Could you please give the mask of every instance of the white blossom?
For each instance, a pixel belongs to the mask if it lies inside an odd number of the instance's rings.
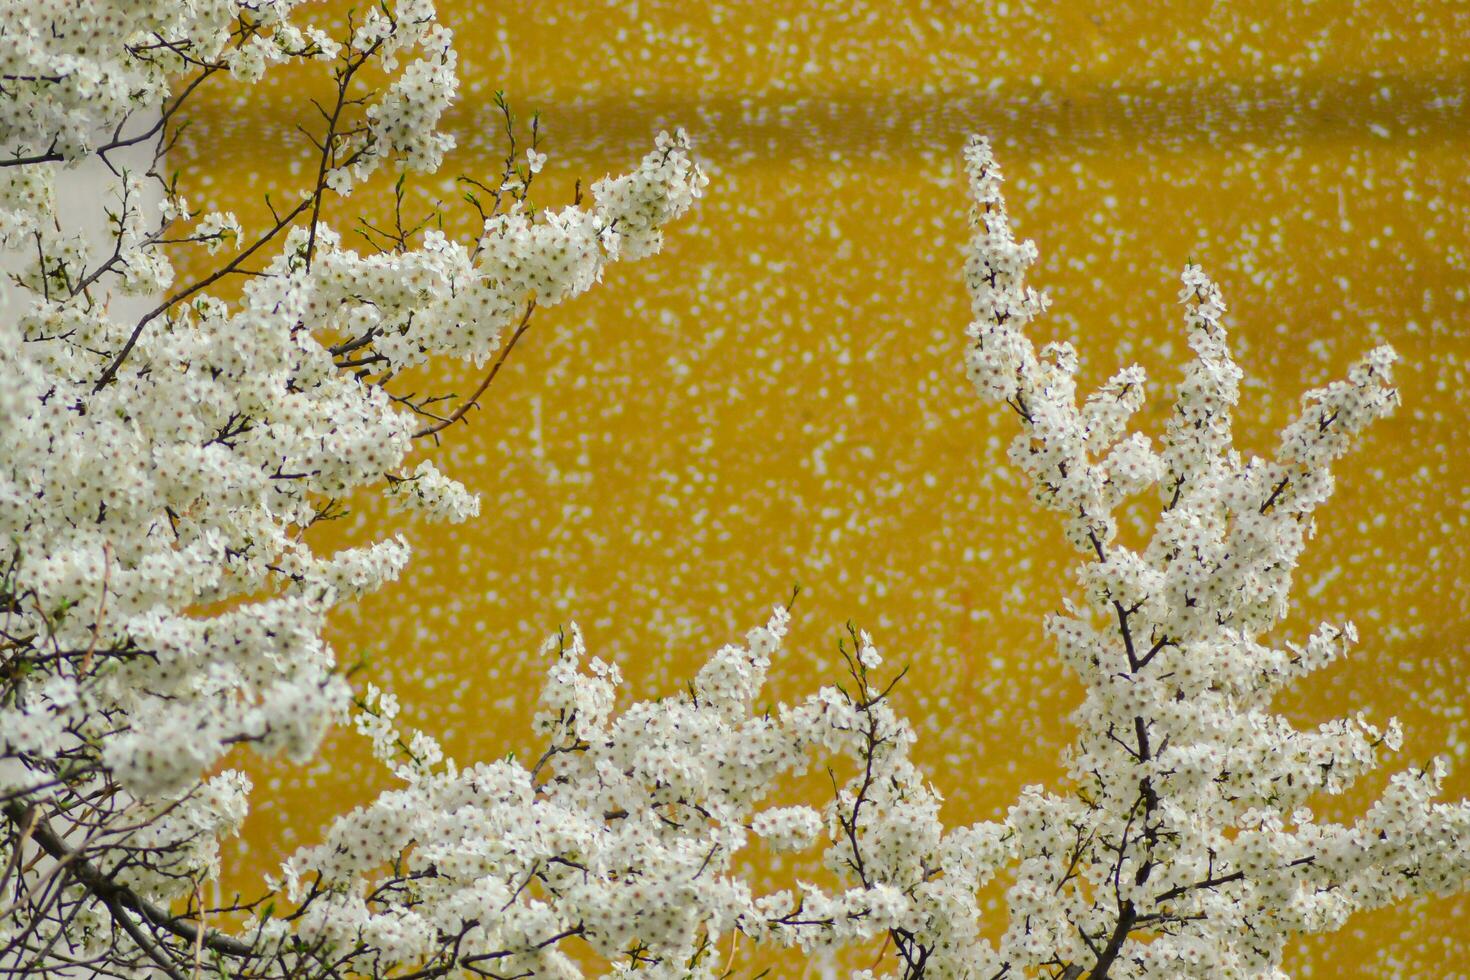
[[[244,818],[250,787],[221,766],[236,745],[305,762],[326,731],[348,719],[354,694],[322,630],[334,605],[393,582],[410,557],[400,538],[378,540],[328,555],[311,547],[313,524],[339,515],[349,494],[376,491],[437,520],[463,521],[478,513],[478,498],[426,460],[408,463],[416,444],[464,415],[446,416],[443,400],[417,401],[390,385],[396,371],[446,354],[479,364],[505,351],[509,331],[534,309],[579,295],[615,257],[608,231],[624,216],[597,207],[540,213],[523,196],[505,200],[483,237],[461,242],[433,230],[355,250],[319,218],[326,189],[342,193],[382,168],[432,172],[453,144],[438,123],[456,97],[455,49],[427,0],[398,0],[375,8],[340,42],[318,26],[297,22],[318,12],[293,0],[203,0],[194,4],[21,0],[0,4],[0,248],[8,271],[4,309],[0,309],[0,804],[21,892],[9,893],[0,959],[9,968],[9,920],[33,922],[41,934],[81,928],[75,943],[41,944],[37,970],[85,950],[110,976],[193,970],[195,929],[158,910],[194,897],[218,872],[218,845]],[[361,107],[365,125],[317,132],[324,180],[277,204],[276,228],[249,229],[231,213],[194,211],[169,183],[162,156],[198,83],[250,85],[273,65],[296,61],[336,81],[345,112]],[[293,930],[304,942],[375,944],[373,957],[410,960],[439,948],[435,927],[406,906],[354,922],[366,905],[345,895],[307,911]],[[637,211],[646,250],[691,204],[704,182],[684,142],[662,137],[615,204]],[[257,934],[210,933],[207,966],[219,975],[294,976],[326,954],[264,921]],[[102,240],[69,226],[56,205],[57,168],[102,156],[120,177],[98,198]],[[422,735],[379,751],[403,778],[447,781],[439,747]],[[402,797],[385,797],[338,833],[371,831],[382,842],[408,841]],[[165,246],[214,256],[210,273],[184,280],[167,259]],[[563,963],[554,949],[532,955],[535,930],[555,919],[527,907],[517,955]],[[355,874],[377,866],[383,851],[337,852],[333,873]],[[260,951],[249,971],[228,959],[253,942]]]
[[[575,625],[549,640],[532,755],[460,766],[430,735],[401,728],[397,698],[371,685],[357,695],[322,633],[332,607],[393,582],[411,556],[398,537],[319,554],[306,531],[363,491],[445,521],[473,519],[479,498],[412,452],[466,415],[394,387],[398,372],[445,355],[496,368],[534,312],[590,289],[613,259],[647,256],[706,186],[682,133],[664,134],[632,173],[595,182],[590,206],[538,211],[525,196],[545,157],[512,155],[470,242],[439,232],[382,234],[358,252],[318,218],[325,193],[347,194],[383,168],[432,173],[454,143],[438,126],[457,93],[455,48],[429,0],[396,0],[366,10],[339,39],[308,23],[294,0],[201,0],[191,4],[17,0],[0,15],[1,246],[15,262],[0,326],[0,801],[8,829],[0,963],[138,977],[505,976],[719,977],[721,937],[823,957],[880,946],[892,977],[1278,977],[1289,937],[1339,928],[1356,911],[1463,888],[1470,875],[1470,806],[1437,802],[1443,764],[1396,773],[1363,817],[1340,824],[1315,818],[1311,798],[1345,792],[1402,741],[1397,723],[1355,716],[1299,728],[1271,707],[1281,687],[1343,655],[1359,638],[1351,626],[1322,626],[1302,643],[1273,642],[1315,511],[1333,491],[1329,466],[1396,405],[1390,349],[1374,350],[1339,381],[1307,394],[1270,459],[1237,452],[1230,428],[1242,376],[1229,354],[1220,292],[1198,267],[1185,267],[1181,292],[1191,360],[1158,445],[1129,425],[1145,399],[1144,371],[1128,366],[1084,397],[1071,344],[1034,345],[1025,330],[1048,304],[1024,279],[1037,249],[1013,236],[989,144],[975,139],[964,153],[975,210],[964,270],[973,316],[964,364],[979,395],[1006,403],[1022,426],[1008,454],[1078,549],[1081,599],[1046,620],[1059,657],[1084,690],[1061,782],[1025,788],[1000,819],[946,828],[939,794],[910,756],[917,735],[889,697],[897,680],[868,634],[852,626],[840,649],[847,676],[788,705],[764,694],[787,637],[789,609],[715,652],[678,695],[620,704],[621,672],[590,654]],[[154,168],[119,176],[105,249],[58,221],[54,168],[123,149],[122,123],[158,109],[196,71],[248,84],[287,61],[330,74],[344,99],[369,77],[361,126],[319,133],[320,175],[277,226],[252,239],[230,213],[198,214],[171,191],[147,205],[171,119],[155,133]],[[248,808],[249,782],[226,765],[236,745],[307,761],[330,726],[351,721],[397,781],[283,864],[273,900],[248,903],[241,925],[202,898]],[[810,863],[793,887],[762,894],[747,871],[763,847]],[[1163,500],[1149,540],[1135,549],[1117,541],[1118,510],[1150,490]],[[172,225],[180,244],[219,254],[218,277],[182,282],[162,251]],[[811,769],[830,774],[830,796],[793,805],[780,788]],[[1006,920],[983,938],[981,889],[1004,882]],[[239,293],[211,288],[244,252],[255,257]],[[137,319],[110,312],[126,292],[161,304]]]

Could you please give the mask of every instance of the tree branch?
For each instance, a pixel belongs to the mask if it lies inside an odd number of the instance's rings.
[[[531,317],[536,307],[535,301],[531,299],[518,326],[508,342],[494,362],[490,371],[479,387],[461,407],[445,419],[415,433],[413,439],[421,438],[432,435],[446,428],[462,418],[477,402],[493,381],[515,345],[528,328]]]
[[[148,922],[190,943],[201,943],[213,951],[236,958],[253,958],[258,954],[254,947],[237,939],[214,930],[202,930],[186,919],[176,917],[99,871],[66,844],[51,828],[45,820],[37,816],[32,826],[26,807],[17,802],[9,802],[2,807],[6,816],[19,830],[31,825],[31,837],[50,857],[67,865],[67,873],[99,896],[110,908],[115,906],[135,912]],[[119,924],[132,935],[127,918],[122,916]]]

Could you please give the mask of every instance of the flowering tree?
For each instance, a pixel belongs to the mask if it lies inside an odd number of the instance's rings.
[[[395,378],[430,357],[447,355],[489,365],[486,385],[539,308],[588,290],[607,262],[656,252],[664,224],[686,210],[705,183],[680,137],[664,137],[631,175],[595,182],[588,205],[539,212],[526,195],[543,158],[534,144],[520,157],[509,111],[510,150],[498,175],[465,184],[480,234],[466,243],[422,227],[368,228],[369,252],[352,251],[322,219],[324,205],[386,168],[432,173],[454,143],[437,125],[456,93],[455,51],[429,0],[372,4],[337,37],[301,23],[297,0],[209,0],[186,4],[129,0],[5,0],[0,6],[0,235],[8,295],[0,321],[0,799],[6,835],[0,880],[0,964],[35,975],[92,968],[114,974],[298,974],[341,967],[313,950],[262,952],[258,940],[211,931],[199,886],[216,872],[217,842],[245,816],[249,782],[217,763],[236,744],[304,760],[351,705],[351,693],[321,632],[331,606],[394,579],[409,552],[398,538],[328,555],[312,550],[308,529],[340,513],[347,493],[375,486],[399,504],[453,521],[474,515],[478,499],[427,463],[404,465],[414,446],[460,420],[485,387],[463,402],[405,393]],[[298,196],[274,203],[270,225],[248,233],[232,215],[191,210],[161,164],[192,94],[227,75],[247,85],[284,62],[327,74],[333,92],[313,133],[314,174]],[[58,171],[91,158],[117,173],[112,200],[96,193],[95,215],[107,218],[102,243],[66,223],[54,189]],[[175,247],[219,256],[208,274],[180,281],[165,252]],[[128,295],[146,299],[139,316],[124,318]]]
[[[1302,646],[1268,644],[1335,459],[1393,403],[1390,350],[1375,350],[1342,381],[1308,394],[1272,460],[1241,457],[1229,428],[1240,376],[1225,344],[1219,291],[1197,268],[1186,268],[1182,295],[1193,352],[1160,447],[1127,428],[1146,379],[1130,367],[1078,403],[1071,346],[1034,347],[1024,329],[1046,304],[1023,280],[1036,251],[1012,237],[988,145],[976,140],[965,152],[976,208],[966,274],[975,312],[966,366],[981,395],[1005,402],[1021,421],[1011,460],[1031,478],[1038,504],[1062,513],[1088,601],[1049,620],[1059,655],[1086,688],[1064,786],[1027,789],[1002,821],[945,828],[937,794],[908,756],[914,732],[889,704],[894,678],[864,632],[842,645],[847,678],[792,705],[763,708],[758,694],[785,632],[787,610],[714,655],[679,696],[617,707],[618,670],[588,654],[575,627],[550,641],[534,759],[456,766],[426,734],[398,731],[393,696],[368,687],[352,717],[401,785],[340,819],[283,867],[272,900],[210,909],[202,887],[217,871],[218,846],[246,814],[249,782],[218,764],[232,745],[310,756],[326,726],[347,717],[354,698],[320,632],[331,606],[390,581],[408,556],[398,539],[326,556],[311,550],[306,532],[362,487],[451,521],[474,516],[476,499],[427,463],[405,470],[411,446],[463,418],[539,307],[585,291],[612,258],[648,255],[704,185],[680,138],[664,137],[631,175],[594,184],[590,206],[537,212],[526,196],[542,159],[534,144],[467,197],[483,229],[469,244],[397,223],[359,255],[322,221],[322,205],[386,167],[433,171],[451,144],[436,124],[455,93],[453,47],[425,0],[375,6],[340,38],[296,23],[295,2],[217,0],[189,5],[27,0],[0,15],[0,245],[12,255],[12,298],[0,322],[0,880],[0,964],[33,975],[328,977],[722,976],[739,942],[824,957],[858,945],[898,977],[1275,976],[1289,936],[1335,928],[1353,911],[1462,886],[1470,872],[1470,807],[1433,803],[1439,770],[1401,773],[1363,818],[1345,826],[1315,820],[1308,799],[1343,790],[1399,738],[1358,718],[1302,732],[1269,709],[1277,689],[1342,654],[1354,632],[1325,625]],[[146,144],[158,163],[189,94],[220,72],[251,82],[277,62],[318,62],[337,92],[314,136],[316,179],[257,236],[228,215],[194,213],[155,167],[121,173],[103,250],[59,222],[51,183],[56,167]],[[399,390],[398,373],[438,354],[489,364],[484,385],[456,409]],[[822,882],[761,894],[736,860],[752,848],[813,854]],[[833,796],[820,807],[767,805],[773,785],[814,765],[832,772]],[[1131,550],[1116,539],[1117,512],[1152,488],[1163,500],[1149,543]],[[214,272],[177,284],[165,246],[223,254]],[[979,891],[1004,885],[1010,917],[998,941],[983,939]],[[141,317],[122,320],[112,296],[154,297]],[[240,279],[238,300],[214,295]]]

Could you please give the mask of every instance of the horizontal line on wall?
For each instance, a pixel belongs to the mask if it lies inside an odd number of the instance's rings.
[[[545,144],[560,162],[633,157],[646,150],[651,133],[681,125],[694,136],[702,156],[730,163],[859,156],[901,158],[928,151],[948,153],[972,132],[986,133],[1010,152],[1116,149],[1171,151],[1199,148],[1276,147],[1322,143],[1462,143],[1470,136],[1470,71],[1430,76],[1380,73],[1312,80],[1117,84],[1074,90],[1012,85],[983,92],[937,91],[815,96],[774,93],[709,97],[606,96],[540,100],[527,94],[512,98],[518,115],[540,112]],[[282,142],[298,140],[295,110],[277,96],[192,118],[186,143],[260,160],[277,155]],[[456,136],[461,151],[503,153],[500,112],[487,100],[467,98],[452,108],[443,127]]]

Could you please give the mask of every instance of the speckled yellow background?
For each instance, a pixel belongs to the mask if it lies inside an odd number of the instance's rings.
[[[569,201],[573,184],[631,166],[662,126],[687,126],[713,178],[705,202],[674,231],[662,256],[612,269],[600,290],[538,317],[470,426],[453,429],[434,458],[484,496],[483,518],[459,529],[406,525],[366,502],[336,540],[406,530],[417,552],[407,578],[338,619],[334,641],[405,698],[409,720],[440,736],[460,760],[526,752],[543,636],[576,619],[596,653],[618,660],[640,696],[671,692],[715,646],[738,636],[801,585],[790,651],[774,672],[776,693],[790,697],[833,675],[836,636],[849,618],[871,630],[890,661],[913,665],[900,696],[921,730],[921,757],[955,821],[998,815],[1023,783],[1053,778],[1076,692],[1053,664],[1039,621],[1068,592],[1070,556],[1052,519],[1034,512],[1003,458],[1012,423],[970,393],[960,370],[967,305],[959,274],[967,204],[957,158],[967,132],[988,132],[1008,173],[1012,214],[1043,253],[1036,277],[1056,302],[1040,331],[1077,342],[1091,383],[1132,359],[1148,367],[1158,404],[1184,356],[1175,277],[1191,257],[1221,280],[1246,385],[1239,432],[1246,448],[1266,450],[1303,389],[1337,377],[1359,352],[1385,339],[1401,351],[1404,408],[1351,458],[1299,576],[1297,613],[1282,635],[1299,638],[1320,618],[1355,619],[1364,639],[1354,658],[1303,685],[1288,707],[1303,723],[1360,708],[1406,722],[1405,765],[1446,753],[1455,796],[1470,794],[1467,752],[1467,343],[1470,278],[1470,5],[1452,0],[1055,3],[957,2],[441,2],[442,19],[456,30],[466,90],[450,121],[461,148],[413,200],[453,199],[453,175],[493,173],[500,148],[490,96],[499,87],[523,113],[540,110],[549,160],[535,195],[542,205]],[[282,75],[245,100],[220,89],[197,104],[179,165],[214,173],[193,190],[261,226],[260,194],[297,185],[308,159],[293,123],[309,118],[301,76]],[[260,792],[243,841],[228,858],[228,886],[247,888],[327,819],[385,784],[359,740],[344,734],[308,769],[254,765]],[[1470,976],[1470,900],[1461,897],[1353,919],[1345,933],[1299,945],[1289,965],[1299,976]],[[1352,814],[1382,780],[1323,811]],[[475,378],[448,371],[455,391]]]

